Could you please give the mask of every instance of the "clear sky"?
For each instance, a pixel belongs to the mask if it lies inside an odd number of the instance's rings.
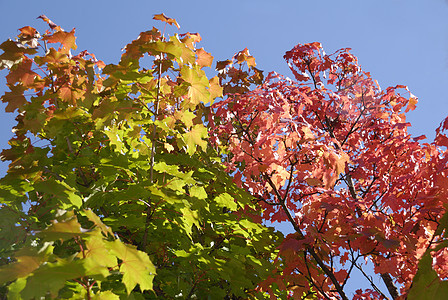
[[[87,50],[106,63],[117,63],[121,53],[120,49],[138,36],[140,32],[162,24],[152,20],[152,16],[162,12],[178,21],[181,26],[180,32],[199,32],[203,39],[200,45],[218,60],[230,58],[234,53],[247,47],[256,59],[259,68],[267,72],[274,71],[292,77],[282,56],[296,44],[318,41],[322,43],[327,54],[342,48],[351,47],[364,70],[371,72],[373,78],[377,79],[383,89],[389,86],[400,84],[407,85],[413,94],[419,97],[417,109],[409,115],[408,121],[412,123],[411,132],[416,135],[425,134],[432,141],[435,129],[448,114],[448,3],[444,0],[314,0],[229,0],[225,1],[205,0],[165,0],[155,1],[147,0],[109,1],[97,0],[58,1],[48,0],[0,0],[0,42],[16,36],[19,28],[29,25],[41,31],[47,29],[44,23],[35,17],[44,14],[57,24],[67,30],[76,29],[78,51]],[[7,140],[12,137],[11,128],[14,124],[14,115],[4,113],[4,105],[0,103],[0,148],[7,148]],[[0,74],[0,95],[6,90],[4,77],[7,73],[3,70]],[[354,290],[363,283],[354,280],[349,282]],[[6,165],[0,163],[0,174],[4,174]]]

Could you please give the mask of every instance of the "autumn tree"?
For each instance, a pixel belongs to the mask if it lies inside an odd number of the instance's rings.
[[[231,59],[217,63],[225,96],[224,100],[214,104],[215,113],[209,119],[214,129],[213,142],[227,152],[224,158],[227,169],[237,184],[251,193],[263,209],[262,218],[267,221],[286,222],[292,225],[294,233],[288,234],[280,246],[277,261],[281,262],[274,273],[259,286],[260,290],[275,296],[274,285],[288,291],[295,300],[313,296],[321,299],[349,299],[346,283],[357,268],[373,288],[366,290],[357,290],[353,299],[404,299],[412,287],[409,299],[441,299],[446,296],[447,258],[445,232],[447,221],[443,217],[447,195],[447,138],[442,132],[448,128],[448,120],[443,123],[433,144],[424,142],[425,136],[413,137],[407,132],[410,123],[406,121],[406,113],[416,108],[417,99],[406,87],[400,85],[382,90],[377,81],[361,68],[356,57],[347,49],[341,49],[330,55],[325,54],[320,42],[296,46],[284,56],[294,76],[293,80],[273,72],[263,79],[247,49],[238,53]],[[380,289],[360,264],[365,260],[372,261],[375,271],[388,289]],[[419,261],[423,257],[422,264],[413,284]]]
[[[382,90],[346,48],[327,56],[319,43],[298,45],[284,55],[296,80],[292,80],[274,72],[264,75],[246,48],[231,59],[216,63],[218,76],[208,80],[203,69],[212,66],[213,56],[195,45],[202,40],[198,34],[188,33],[169,36],[155,28],[141,33],[137,39],[128,44],[118,64],[105,64],[87,51],[76,53],[75,32],[64,30],[45,16],[39,16],[50,28],[42,34],[30,26],[21,28],[18,38],[1,43],[0,68],[9,70],[6,80],[9,90],[1,98],[8,112],[17,114],[14,136],[9,142],[10,148],[2,151],[2,159],[10,162],[6,176],[0,180],[0,292],[10,299],[51,298],[121,299],[182,298],[244,299],[248,298],[295,299],[348,299],[347,283],[357,269],[371,283],[372,289],[356,291],[352,299],[443,299],[447,293],[447,246],[448,216],[445,212],[447,176],[448,119],[441,123],[433,143],[425,142],[425,136],[414,137],[409,134],[406,113],[416,108],[417,98],[403,85]],[[369,260],[387,288],[382,290],[368,275],[360,262]],[[295,232],[285,236],[264,225],[266,221],[289,223]],[[177,21],[160,14],[154,18],[179,28]]]
[[[66,31],[44,16],[39,16],[50,27],[43,34],[29,26],[21,28],[17,40],[9,40],[1,44],[0,66],[9,70],[6,80],[9,90],[2,97],[7,112],[17,113],[14,136],[9,142],[10,148],[2,151],[2,160],[10,162],[6,176],[0,180],[0,280],[2,296],[10,299],[55,298],[98,299],[205,298],[236,299],[264,295],[255,288],[272,270],[281,235],[255,221],[261,213],[249,194],[236,186],[225,172],[218,154],[208,143],[208,131],[203,122],[210,110],[210,102],[223,94],[217,77],[208,80],[203,69],[211,66],[213,57],[203,49],[195,46],[201,39],[199,35],[189,33],[167,37],[156,28],[140,33],[137,39],[127,45],[119,63],[106,65],[86,50],[75,54],[76,47],[74,30]],[[163,15],[156,15],[154,19],[179,27],[176,21]]]

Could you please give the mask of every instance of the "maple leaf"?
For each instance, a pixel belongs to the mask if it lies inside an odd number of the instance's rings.
[[[84,275],[84,268],[80,261],[75,261],[61,260],[55,263],[50,263],[43,265],[38,269],[34,271],[32,275],[27,278],[26,286],[21,293],[22,297],[30,300],[36,296],[43,296],[48,292],[54,295],[57,295],[58,291],[62,288],[67,280],[75,279],[83,275]]]
[[[191,33],[187,32],[187,33],[178,35],[180,36],[182,40],[181,41],[189,48],[193,50],[195,49],[195,43],[201,42],[202,38],[199,33]]]
[[[221,194],[214,199],[214,200],[219,206],[228,208],[229,209],[233,211],[236,211],[238,206],[233,197],[227,193],[223,193],[225,194]]]
[[[213,56],[211,55],[202,48],[196,50],[196,55],[198,56],[196,61],[201,67],[211,67],[213,60]]]
[[[90,221],[94,223],[94,225],[100,229],[105,235],[110,234],[108,235],[113,236],[114,235],[110,227],[106,226],[96,214],[90,209],[86,209],[85,208],[84,213]]]
[[[193,64],[195,60],[195,55],[194,51],[187,46],[185,45],[175,36],[176,37],[171,37],[170,40],[172,42],[180,49],[181,53],[181,54],[176,57],[178,57],[182,58],[179,61],[180,63],[185,64]]]
[[[156,273],[155,267],[146,253],[138,250],[134,246],[125,244],[117,240],[116,241],[107,243],[109,251],[114,255],[121,260],[120,271],[123,275],[123,282],[129,295],[136,285],[139,284],[142,291],[147,290],[152,290],[153,286],[153,279]]]
[[[0,283],[3,284],[9,281],[11,281],[21,277],[25,277],[35,270],[40,266],[42,259],[34,255],[29,255],[25,256],[16,256],[17,262],[0,267]]]
[[[207,146],[207,140],[203,140],[208,136],[208,132],[206,127],[205,127],[201,124],[197,124],[192,127],[192,129],[183,135],[187,146],[187,151],[189,155],[193,155],[196,151],[196,146],[200,146],[201,147],[204,152]]]
[[[415,110],[416,106],[417,102],[418,104],[418,99],[415,97],[411,97],[409,100],[407,107],[405,111],[406,112]]]
[[[22,82],[23,86],[26,87],[30,86],[34,83],[34,79],[38,76],[35,72],[31,70],[32,62],[33,61],[29,59],[25,59],[8,74],[6,78],[9,85],[13,85],[17,82]]]
[[[210,101],[211,101],[216,98],[224,96],[223,95],[223,89],[219,83],[219,79],[216,75],[215,77],[211,78],[209,82],[210,88],[209,87],[210,97]]]
[[[249,50],[246,48],[237,53],[236,55],[235,53],[234,59],[236,59],[238,63],[246,62],[249,68],[250,67],[256,67],[255,58],[249,54]]]
[[[76,105],[76,101],[79,99],[82,92],[79,91],[74,89],[69,86],[63,86],[58,90],[58,94],[60,97],[60,99],[73,105]]]
[[[223,61],[217,61],[216,66],[216,70],[220,71],[225,69],[227,66],[231,66],[232,65],[232,61],[230,60],[225,60]]]
[[[439,299],[441,300],[445,298],[448,292],[448,284],[446,281],[442,281],[434,270],[432,266],[432,258],[428,250],[420,261],[419,264],[419,269],[414,279],[413,285],[408,295],[408,299],[424,299],[429,297],[432,299]]]
[[[155,20],[159,20],[167,23],[168,24],[172,25],[174,24],[179,30],[180,28],[180,26],[175,19],[171,18],[169,18],[162,13],[163,14],[158,14],[154,15],[153,19]]]
[[[15,42],[11,40],[7,40],[0,45],[0,49],[4,51],[4,53],[0,55],[0,69],[7,68],[11,68],[15,64],[21,61],[25,54],[35,54],[37,50],[24,47],[20,45],[20,42]]]
[[[86,269],[86,273],[89,275],[95,275],[100,274],[105,277],[109,276],[109,271],[108,267],[113,267],[117,266],[117,260],[116,256],[112,254],[109,250],[105,241],[100,234],[96,234],[87,238],[86,245],[87,250],[83,253],[78,254],[86,260],[82,263]]]
[[[209,82],[206,77],[201,75],[205,74],[203,70],[190,68],[187,66],[183,66],[181,70],[182,79],[184,79],[189,85],[188,95],[190,99],[191,104],[196,105],[200,103],[200,102],[209,103],[210,101]]]
[[[60,52],[53,48],[50,48],[47,54],[43,57],[35,57],[34,61],[37,63],[41,65],[45,63],[62,63],[70,61],[67,55],[67,54]]]
[[[19,29],[19,30],[21,33],[21,35],[29,36],[30,37],[34,37],[36,35],[37,31],[36,29],[29,26],[26,26]]]
[[[47,17],[44,15],[40,15],[40,16],[36,18],[40,19],[39,18],[46,22],[50,27],[52,29],[57,31],[62,29],[61,28],[53,22]]]
[[[75,33],[75,29],[71,29],[73,30],[71,32],[59,31],[56,32],[52,35],[45,36],[43,39],[50,43],[59,43],[63,46],[64,53],[69,53],[70,48],[71,49],[76,50],[77,48],[75,41],[76,40]]]
[[[17,85],[19,86],[10,86],[11,91],[9,92],[5,92],[5,94],[1,97],[2,101],[2,102],[7,103],[7,105],[5,109],[6,112],[13,112],[17,109],[21,110],[21,109],[27,102],[27,101],[23,93],[24,93],[24,87]]]

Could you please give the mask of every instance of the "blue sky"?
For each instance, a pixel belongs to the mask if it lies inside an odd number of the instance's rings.
[[[274,71],[292,77],[282,55],[296,44],[318,41],[322,43],[326,52],[331,53],[340,48],[349,47],[358,58],[364,70],[371,72],[373,78],[377,79],[383,89],[389,86],[400,84],[407,85],[413,94],[419,97],[417,109],[409,114],[408,120],[412,123],[411,132],[416,135],[426,134],[430,142],[434,136],[434,130],[448,114],[448,14],[448,3],[444,0],[338,0],[293,1],[285,0],[270,1],[258,0],[202,1],[189,0],[139,1],[135,0],[121,1],[90,1],[0,0],[0,42],[16,36],[19,28],[29,25],[44,32],[45,24],[37,16],[44,14],[67,31],[76,28],[78,51],[87,50],[107,63],[116,63],[121,55],[120,49],[144,31],[162,24],[152,20],[152,16],[162,12],[178,21],[181,26],[180,32],[199,32],[204,40],[200,44],[218,60],[230,58],[234,53],[247,47],[255,57],[259,68],[265,71]],[[11,128],[14,124],[14,115],[4,113],[4,105],[0,103],[0,148],[7,148],[7,140],[12,136]],[[0,74],[0,95],[6,90],[4,77],[7,73],[3,70]],[[350,283],[353,289],[366,284],[353,279]],[[0,166],[0,174],[4,174],[6,166],[3,162]]]

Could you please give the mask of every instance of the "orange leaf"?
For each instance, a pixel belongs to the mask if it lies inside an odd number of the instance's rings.
[[[39,19],[39,18],[46,22],[50,27],[51,29],[59,31],[60,30],[62,29],[58,26],[47,17],[45,15],[41,15],[37,18]]]
[[[201,67],[211,67],[213,60],[213,56],[211,55],[202,48],[196,50],[196,53],[198,57],[196,61]]]
[[[69,49],[71,49],[75,50],[77,47],[75,43],[76,38],[74,34],[75,33],[75,29],[74,28],[71,32],[59,31],[55,32],[53,35],[44,37],[44,40],[48,41],[50,43],[59,43],[63,45],[63,47],[66,51],[68,54]]]
[[[53,48],[50,48],[46,56],[42,57],[37,57],[35,58],[35,62],[41,65],[45,63],[63,63],[68,61],[68,57],[67,54],[62,53]]]
[[[174,24],[179,30],[180,28],[180,26],[175,19],[171,18],[170,18],[166,16],[163,13],[161,14],[154,15],[153,19],[156,20],[160,20],[160,21],[168,23],[169,25],[173,25]]]
[[[79,97],[80,97],[80,93],[79,92],[74,90],[67,86],[64,86],[59,89],[58,93],[61,99],[62,100],[69,103],[73,105],[76,105],[76,102]]]
[[[34,79],[37,75],[38,74],[31,70],[32,62],[30,59],[26,59],[20,63],[18,67],[13,70],[6,76],[7,82],[9,85],[13,85],[17,82],[21,82],[23,86],[27,87],[34,83]]]
[[[37,32],[36,29],[33,28],[29,26],[24,26],[26,27],[23,27],[19,29],[21,33],[21,35],[30,36],[30,37],[34,37]]]
[[[254,57],[250,55],[249,51],[246,47],[245,49],[235,54],[234,59],[236,59],[238,62],[239,63],[246,61],[248,67],[254,67],[256,66],[255,59]]]
[[[415,97],[411,97],[409,100],[407,107],[405,111],[406,112],[415,110],[417,102],[418,102],[418,99]]]
[[[202,38],[199,33],[194,33],[186,32],[188,33],[181,34],[179,35],[183,38],[192,39],[192,42],[196,43],[201,41],[202,39]]]
[[[216,76],[210,79],[210,87],[209,89],[211,101],[216,98],[218,97],[222,97],[223,95],[223,89],[220,85],[219,82],[219,78]]]

